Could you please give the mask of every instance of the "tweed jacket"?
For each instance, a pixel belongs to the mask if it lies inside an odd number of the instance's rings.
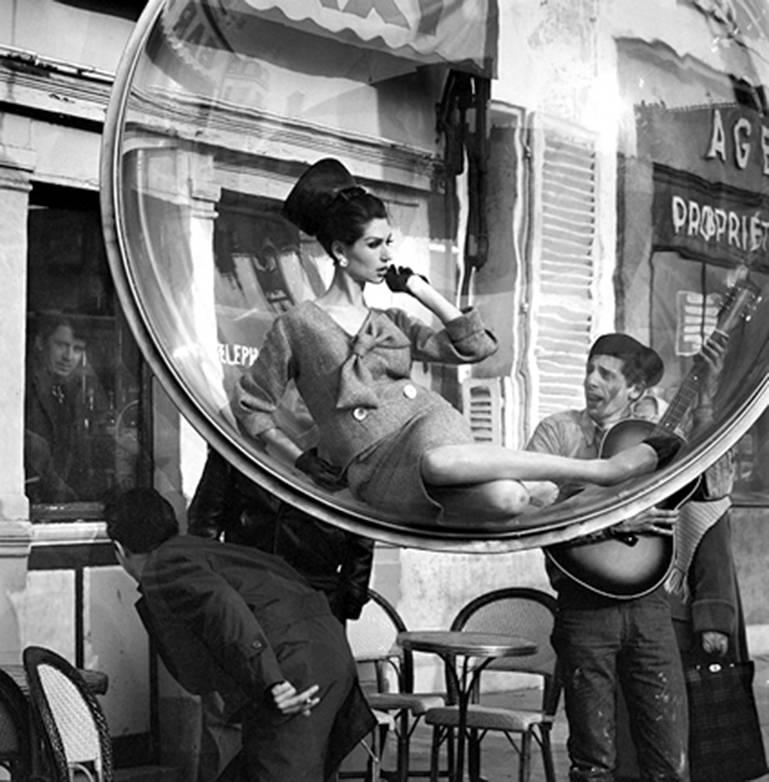
[[[304,302],[276,319],[255,362],[236,387],[233,407],[235,415],[249,434],[254,437],[275,425],[273,415],[289,381],[293,379],[319,430],[319,454],[344,469],[352,460],[388,435],[401,429],[408,421],[431,405],[448,403],[437,394],[412,382],[410,373],[413,360],[457,365],[477,362],[497,351],[497,342],[494,336],[484,328],[478,312],[472,308],[436,331],[398,309],[371,309],[356,337],[348,335],[323,309],[313,302]]]

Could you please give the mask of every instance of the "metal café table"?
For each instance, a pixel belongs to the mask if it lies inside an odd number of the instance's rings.
[[[483,632],[426,630],[400,632],[396,642],[405,649],[422,652],[435,653],[443,659],[447,675],[457,692],[458,720],[455,765],[453,772],[453,782],[461,782],[464,775],[464,747],[468,706],[475,685],[483,669],[495,658],[526,656],[536,654],[538,650],[537,644],[523,637]],[[461,657],[461,672],[458,672],[456,661]]]

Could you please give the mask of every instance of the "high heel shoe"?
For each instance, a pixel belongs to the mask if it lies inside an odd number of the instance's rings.
[[[658,435],[652,435],[641,441],[652,448],[655,452],[657,456],[657,469],[665,468],[677,454],[683,444],[682,439],[676,435],[668,434],[660,434]]]

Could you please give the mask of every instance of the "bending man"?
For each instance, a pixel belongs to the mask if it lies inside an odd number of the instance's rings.
[[[152,489],[133,489],[124,493],[106,507],[107,530],[125,570],[138,582],[142,597],[136,607],[170,672],[190,693],[218,692],[224,701],[227,718],[242,721],[243,746],[238,777],[230,767],[221,778],[265,782],[321,782],[331,777],[342,760],[376,723],[360,691],[353,659],[341,625],[332,615],[325,596],[314,590],[283,560],[250,548],[180,534],[171,505]]]

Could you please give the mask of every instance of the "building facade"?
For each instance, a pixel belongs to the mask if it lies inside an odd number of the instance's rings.
[[[498,73],[485,97],[461,77],[447,94],[447,66],[431,61],[404,70],[395,40],[373,54],[350,41],[290,31],[254,39],[241,7],[241,27],[216,28],[198,3],[167,2],[163,39],[148,42],[146,67],[129,102],[133,167],[124,182],[137,198],[135,237],[152,236],[172,272],[154,294],[153,309],[178,313],[195,340],[173,326],[167,345],[201,349],[222,388],[253,359],[267,317],[322,287],[322,267],[285,262],[286,247],[312,259],[314,249],[275,220],[276,210],[302,166],[322,156],[337,155],[389,204],[407,261],[460,303],[475,302],[501,341],[498,354],[469,373],[419,373],[471,416],[479,438],[519,448],[544,414],[582,403],[583,356],[598,333],[625,329],[653,343],[673,369],[660,393],[671,397],[703,339],[703,318],[711,318],[718,287],[734,264],[765,243],[766,128],[762,73],[744,47],[714,54],[707,44],[738,26],[756,48],[764,44],[762,22],[749,3],[679,3],[675,32],[666,23],[666,5],[564,0],[545,3],[500,3]],[[107,111],[122,53],[135,32],[145,2],[86,3],[75,0],[0,0],[0,256],[3,275],[1,402],[6,435],[0,469],[0,662],[16,662],[27,644],[50,646],[77,663],[109,672],[110,686],[104,704],[122,765],[166,758],[184,766],[195,743],[194,706],[158,669],[132,607],[136,590],[116,565],[100,519],[105,495],[115,488],[152,484],[171,500],[182,518],[205,459],[206,443],[149,365],[114,286],[102,229],[100,162]],[[485,590],[511,583],[547,587],[539,549],[456,552],[378,545],[373,583],[397,605],[411,627],[445,627],[461,604]],[[69,335],[81,357],[63,384],[76,402],[77,424],[62,485],[46,470],[57,460],[30,437],[29,387],[47,340],[44,324],[59,314],[70,317]],[[764,418],[737,444],[736,542],[748,615],[757,644],[769,622],[761,601],[760,561],[767,544],[759,523],[767,509]],[[216,257],[216,286],[200,285],[195,275]],[[422,660],[422,685],[439,685],[439,669]],[[201,341],[198,330],[214,308],[218,319]],[[187,371],[184,350],[173,350],[170,364]],[[222,52],[242,52],[238,70]],[[208,379],[192,399],[207,402]],[[216,38],[224,28],[231,36],[228,49]],[[239,4],[209,4],[227,12]]]

